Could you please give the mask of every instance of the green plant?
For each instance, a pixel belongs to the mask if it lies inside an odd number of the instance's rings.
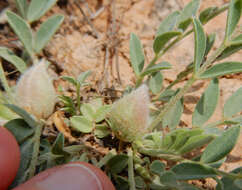
[[[53,87],[52,82],[46,71],[47,61],[44,60],[40,61],[38,57],[45,46],[57,30],[63,21],[64,17],[61,15],[56,15],[49,18],[39,26],[39,27],[36,31],[31,23],[37,22],[56,2],[56,0],[48,0],[42,1],[34,0],[30,1],[24,0],[15,0],[16,6],[20,14],[20,16],[10,11],[6,11],[7,20],[9,24],[22,43],[24,49],[21,57],[17,56],[9,49],[5,47],[0,47],[0,57],[12,64],[16,67],[17,71],[23,74],[17,86],[10,87],[7,82],[2,66],[2,62],[0,62],[0,79],[3,85],[5,92],[1,93],[1,100],[0,105],[2,108],[0,117],[6,121],[10,121],[10,124],[6,124],[7,128],[10,125],[9,129],[18,137],[18,141],[21,145],[21,154],[25,159],[21,161],[21,165],[15,183],[19,183],[33,176],[35,172],[39,151],[40,138],[45,120],[53,111],[55,103],[55,91]],[[27,69],[30,64],[35,64],[31,68]],[[20,173],[27,170],[27,172],[23,175]],[[25,122],[17,117],[24,118]],[[28,114],[23,108],[30,112]],[[19,133],[15,133],[16,128]],[[22,108],[16,106],[16,104],[22,107]],[[44,96],[40,97],[43,92]],[[18,126],[13,128],[10,126]]]
[[[239,137],[242,120],[241,114],[242,108],[242,87],[228,98],[224,106],[221,120],[208,124],[207,122],[214,112],[219,98],[219,77],[229,74],[237,73],[242,71],[242,62],[221,61],[240,50],[242,46],[242,36],[237,26],[241,17],[242,0],[234,0],[220,8],[216,7],[211,7],[203,11],[197,17],[200,0],[193,0],[180,12],[173,12],[161,23],[156,34],[153,45],[155,56],[150,63],[145,64],[145,58],[139,38],[133,33],[130,37],[130,54],[131,64],[136,77],[136,82],[130,93],[126,94],[119,100],[111,105],[105,105],[101,99],[94,99],[87,103],[81,101],[81,87],[86,84],[85,80],[90,73],[85,71],[76,79],[69,77],[61,77],[70,82],[76,88],[76,98],[61,95],[60,99],[64,105],[61,110],[68,114],[66,124],[73,128],[73,132],[84,136],[90,134],[92,143],[98,143],[103,149],[112,137],[111,152],[105,153],[95,149],[96,145],[92,146],[81,140],[79,145],[65,146],[64,136],[60,133],[53,144],[46,139],[34,138],[42,149],[39,155],[37,164],[40,171],[57,164],[68,162],[72,160],[90,161],[95,165],[106,170],[118,189],[157,189],[178,190],[189,189],[194,190],[199,189],[187,181],[194,180],[212,178],[217,182],[217,190],[241,189],[242,171],[240,167],[230,172],[225,172],[219,169],[235,145]],[[162,70],[172,68],[172,64],[164,61],[158,62],[168,50],[191,33],[194,33],[195,46],[193,62],[188,64],[187,68],[179,74],[176,79],[167,87],[163,86],[163,79]],[[195,108],[192,117],[192,126],[185,128],[179,125],[183,110],[183,97],[197,80],[208,80],[209,84],[203,93]],[[9,129],[18,128],[25,131],[24,135],[16,134],[17,138],[23,145],[22,153],[26,157],[34,144],[24,140],[33,136],[33,131],[38,124],[27,112],[13,105],[7,106],[20,115],[23,119],[10,120],[6,125]],[[228,8],[228,13],[224,39],[216,50],[212,51],[215,40],[215,34],[205,34],[203,25]],[[180,82],[187,77],[189,78],[183,88],[175,89],[174,85]],[[216,126],[225,125],[230,128],[224,131]],[[26,171],[28,163],[21,164]],[[96,137],[104,139],[102,144]],[[149,88],[151,93],[148,93],[147,84]],[[38,135],[42,132],[38,130]],[[118,145],[114,142],[118,141]]]

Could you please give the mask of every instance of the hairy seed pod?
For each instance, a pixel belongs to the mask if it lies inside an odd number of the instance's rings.
[[[16,104],[27,111],[35,116],[39,119],[44,119],[48,117],[53,112],[56,101],[56,93],[50,77],[47,72],[46,64],[43,60],[30,68],[23,74],[17,84],[16,89]]]
[[[137,139],[141,137],[146,133],[148,132],[149,108],[149,102],[150,102],[149,98],[148,89],[146,85],[143,85],[137,89],[114,103],[108,115],[109,118],[112,124],[112,129],[116,136],[121,140],[127,142],[132,142]]]

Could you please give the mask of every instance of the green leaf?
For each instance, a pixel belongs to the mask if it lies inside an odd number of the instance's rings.
[[[225,102],[224,109],[223,114],[224,112],[224,117],[227,117],[228,118],[233,116],[238,113],[242,111],[242,87],[240,88],[228,98],[229,99]]]
[[[135,176],[135,182],[136,188],[141,189],[145,189],[146,188],[146,184],[143,178],[139,176]]]
[[[153,73],[150,78],[148,82],[149,83],[149,87],[152,92],[152,93],[156,94],[160,92],[162,88],[163,84],[162,86],[163,80],[163,76],[161,72],[156,72],[158,73]]]
[[[238,187],[240,189],[242,189],[242,179],[237,179],[234,181],[234,185]]]
[[[215,110],[218,102],[219,94],[219,89],[218,78],[217,80],[216,78],[212,80],[207,88],[201,97],[195,108],[194,112],[192,116],[192,125],[200,127],[201,126],[211,117]]]
[[[231,0],[230,3],[230,4],[228,12],[227,21],[225,37],[226,40],[229,40],[235,29],[240,19],[241,14],[242,6],[241,0]]]
[[[228,57],[233,54],[237,52],[242,49],[242,45],[240,44],[234,44],[236,45],[232,45],[228,47],[218,56],[216,60],[219,61],[227,57]],[[233,43],[232,41],[231,45]]]
[[[184,129],[181,129],[177,130],[173,131],[175,132],[171,132],[171,134],[174,139],[174,141],[171,147],[169,147],[169,150],[174,151],[172,150],[178,151],[187,141],[190,137],[198,135],[202,133],[202,130],[200,129],[194,129],[190,130]]]
[[[12,104],[5,104],[6,108],[7,107],[14,112],[24,119],[28,124],[30,126],[33,128],[35,128],[38,124],[38,123],[34,117],[24,110],[17,106]]]
[[[141,43],[139,39],[135,34],[131,33],[130,40],[130,54],[131,64],[136,76],[140,76],[139,75],[143,69],[144,65],[145,58],[143,52],[143,48]]]
[[[238,186],[240,186],[237,181],[236,183],[235,181],[238,180],[242,180],[240,179],[233,178],[227,177],[226,176],[221,179],[221,180],[223,187],[223,189],[222,190],[240,190],[242,189]],[[240,168],[237,168],[231,172],[229,173],[238,174],[242,174],[242,167],[238,167]],[[219,189],[219,186],[218,187],[217,185],[216,190],[220,190],[222,189]],[[239,184],[240,183],[242,182],[239,182]]]
[[[117,155],[110,159],[107,164],[106,166],[108,167],[111,172],[111,173],[116,174],[117,174],[123,171],[124,167],[125,169],[128,163],[128,159],[129,157],[125,154],[119,154],[121,155]]]
[[[61,133],[60,132],[56,138],[55,142],[53,143],[51,152],[56,155],[65,155],[69,154],[67,152],[62,149],[64,149],[64,145],[65,139],[63,134]]]
[[[226,157],[222,159],[215,162],[209,163],[208,165],[214,168],[218,168],[216,169],[220,168],[221,165],[226,161]]]
[[[206,148],[203,153],[201,158],[201,162],[208,163],[215,162],[223,158],[232,150],[236,143],[240,133],[240,126],[235,126],[237,127],[232,127],[226,131],[220,136],[214,139]]]
[[[143,76],[158,72],[158,71],[166,69],[170,69],[172,67],[170,63],[166,62],[163,62],[156,64],[150,67],[147,67],[141,74],[141,76]]]
[[[171,130],[176,128],[179,124],[181,117],[181,116],[183,112],[183,99],[181,99],[170,109],[171,110],[166,113],[162,122],[162,126],[164,127],[168,126]]]
[[[3,88],[5,90],[8,97],[8,99],[7,99],[4,97],[3,96],[0,90],[1,95],[0,93],[2,99],[0,99],[2,103],[5,103],[5,101],[8,102],[12,102],[13,98],[12,96],[12,92],[8,84],[7,77],[6,79],[5,73],[2,66],[2,62],[0,62],[0,81]]]
[[[214,177],[217,175],[215,171],[212,168],[204,166],[200,164],[196,163],[180,163],[182,164],[175,165],[171,170],[176,174],[176,178],[179,180],[187,180],[200,179],[204,179],[210,177]]]
[[[67,81],[74,85],[75,86],[77,86],[77,82],[73,77],[67,76],[61,76],[62,79]]]
[[[33,54],[33,46],[32,48],[33,39],[32,32],[29,25],[27,24],[25,20],[24,20],[20,17],[14,13],[10,11],[7,11],[6,16],[7,14],[7,19],[11,27],[17,35],[31,57]]]
[[[182,11],[179,18],[178,27],[185,31],[191,22],[192,21],[191,18],[195,16],[196,16],[198,10],[200,5],[200,0],[193,0],[189,3],[188,3]]]
[[[87,78],[87,77],[91,75],[91,71],[87,71],[82,73],[78,76],[77,81],[82,85]]]
[[[206,39],[206,45],[205,56],[208,55],[209,51],[213,48],[212,47],[214,44],[216,36],[217,35],[213,33],[213,34],[208,35]]]
[[[55,4],[57,0],[31,0],[31,2],[28,9],[27,16],[29,22],[32,22],[37,20],[41,17]]]
[[[93,127],[92,122],[87,119],[83,116],[74,116],[70,118],[71,126],[77,130],[84,133],[90,133],[93,129]]]
[[[116,187],[117,190],[131,190],[129,188],[129,184],[127,178],[123,177],[118,175],[118,177],[117,175],[114,179],[116,183],[115,187]]]
[[[89,104],[96,113],[97,111],[97,110],[101,108],[103,106],[103,102],[102,98],[96,98],[91,100],[90,99]]]
[[[40,27],[37,32],[35,37],[34,44],[34,48],[37,53],[41,53],[40,52],[49,41],[54,34],[60,26],[64,19],[64,16],[60,15],[55,15],[51,17],[50,18],[40,25]]]
[[[18,116],[8,108],[4,105],[2,104],[0,104],[0,118],[6,120],[10,120],[18,118]]]
[[[96,125],[95,132],[94,130],[94,135],[99,138],[103,138],[107,136],[111,133],[107,126],[108,125],[102,124],[100,125]]]
[[[8,122],[4,125],[15,137],[18,143],[21,144],[28,138],[33,135],[34,131],[23,119],[15,119],[13,120],[12,120]]]
[[[154,49],[155,54],[158,54],[166,44],[167,43],[173,38],[177,36],[182,34],[181,32],[175,31],[169,31],[171,32],[167,32],[160,35],[155,38],[153,46],[153,51]]]
[[[81,112],[85,118],[89,120],[90,121],[96,120],[95,119],[95,112],[92,107],[91,104],[85,103],[87,104],[83,104],[81,107]]]
[[[159,27],[157,31],[156,36],[158,36],[162,34],[173,30],[176,25],[176,23],[178,19],[180,14],[179,11],[174,11],[176,12],[173,12],[166,17],[162,22]]]
[[[176,180],[176,175],[171,171],[167,171],[165,172],[160,176],[160,180],[161,184],[163,184],[169,187],[176,187],[178,184]]]
[[[14,65],[18,70],[19,71],[22,73],[27,69],[27,65],[26,64],[22,59],[15,55],[14,54],[12,51],[4,47],[0,47],[0,57],[1,57]]]
[[[28,7],[28,1],[26,0],[15,0],[15,3],[17,8],[19,12],[23,18],[26,18],[26,15]]]
[[[152,162],[150,166],[150,171],[155,174],[160,175],[158,176],[162,175],[162,174],[165,170],[165,164],[159,160],[156,160]]]
[[[96,111],[96,112],[94,116],[96,124],[97,123],[98,123],[102,121],[106,118],[106,116],[110,109],[110,106],[109,105],[105,105],[101,107]]]
[[[169,89],[166,90],[160,95],[158,99],[159,101],[163,101],[166,102],[170,100],[170,98],[174,96],[177,92],[173,90]]]
[[[225,63],[220,63],[215,65],[208,69],[200,75],[200,77],[201,79],[212,78],[221,76],[229,74],[237,73],[242,71],[242,62],[223,62]]]
[[[193,21],[194,32],[195,44],[195,50],[194,63],[195,67],[194,68],[196,73],[198,72],[202,63],[203,62],[206,49],[206,36],[203,29],[202,25],[198,19],[194,18]]]
[[[209,7],[207,8],[200,13],[199,18],[199,19],[202,24],[206,24],[206,23],[217,15],[217,13],[218,7]]]
[[[17,186],[21,184],[27,180],[27,176],[28,172],[26,172],[28,169],[30,162],[32,158],[33,148],[33,143],[32,139],[30,139],[22,144],[21,143],[20,149],[21,155],[20,166],[19,168],[16,176],[13,183],[12,183],[10,187],[12,190],[12,188]]]
[[[231,44],[234,45],[242,45],[242,34],[239,34],[239,35],[232,39]]]
[[[182,148],[180,148],[179,152],[180,154],[184,154],[190,152],[195,149],[204,146],[204,145],[209,143],[213,138],[213,136],[204,134],[200,135],[198,135],[190,137],[187,141]]]

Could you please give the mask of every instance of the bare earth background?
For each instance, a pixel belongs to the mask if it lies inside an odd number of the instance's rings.
[[[108,88],[123,89],[128,85],[133,84],[135,79],[129,61],[129,36],[131,32],[137,34],[140,38],[144,47],[147,63],[153,58],[152,44],[156,30],[162,20],[172,11],[181,9],[191,0],[102,0],[86,0],[86,2],[76,4],[73,0],[60,0],[58,4],[48,12],[48,14],[42,18],[42,21],[51,15],[58,13],[65,15],[65,20],[60,29],[48,45],[42,56],[46,58],[55,65],[54,69],[60,73],[52,72],[54,77],[58,78],[58,75],[66,75],[77,76],[82,72],[88,70],[93,71],[90,81],[96,91],[102,92]],[[171,63],[173,67],[172,69],[164,72],[165,80],[165,86],[173,81],[178,73],[184,69],[193,60],[193,45],[194,47],[193,35],[190,35],[169,51],[160,61],[167,61]],[[221,119],[222,110],[225,100],[236,90],[242,85],[242,73],[236,75],[223,77],[220,81],[220,89],[221,97],[215,113],[209,121],[215,121]],[[185,96],[185,109],[182,119],[182,125],[188,126],[191,125],[191,120],[192,112],[203,91],[207,85],[207,81],[198,81]],[[215,47],[218,47],[223,38],[226,21],[226,12],[215,18],[205,26],[206,33],[217,33]],[[239,166],[242,166],[242,136],[226,162],[222,167],[223,170],[229,171]],[[7,41],[15,37],[14,33],[9,33],[9,27],[0,28],[0,45],[4,45],[13,46],[15,43]],[[202,0],[200,11],[210,6],[221,6],[229,0]],[[230,57],[229,60],[241,61],[242,55],[241,51],[235,55]],[[56,87],[60,84],[68,88],[63,81],[57,80]],[[0,7],[7,7],[6,3],[0,1]],[[84,11],[86,17],[84,17],[81,11]],[[183,86],[184,82],[177,85]],[[207,188],[212,185],[207,184]]]

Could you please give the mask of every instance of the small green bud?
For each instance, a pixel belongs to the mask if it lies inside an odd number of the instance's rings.
[[[140,138],[145,134],[148,132],[149,109],[149,105],[150,101],[149,98],[148,89],[146,85],[143,85],[137,89],[114,103],[108,115],[110,120],[112,124],[112,129],[116,136],[121,140],[127,142],[132,142]]]
[[[46,64],[43,60],[30,68],[22,75],[17,84],[16,89],[16,104],[27,111],[35,116],[39,119],[45,119],[53,113],[54,108],[56,101],[56,93],[50,77],[47,72]]]

